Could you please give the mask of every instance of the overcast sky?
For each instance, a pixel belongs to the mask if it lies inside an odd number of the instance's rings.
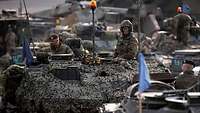
[[[64,0],[25,0],[27,7],[28,11],[31,12],[36,12],[41,10],[48,9],[54,7],[58,4],[62,4],[66,1]],[[6,8],[11,9],[15,9],[16,9],[16,11],[19,6],[19,1],[21,0],[0,0],[0,8],[1,10]]]

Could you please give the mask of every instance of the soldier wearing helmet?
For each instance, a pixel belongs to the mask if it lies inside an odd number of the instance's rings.
[[[114,57],[118,57],[129,60],[135,58],[136,55],[138,51],[138,39],[137,41],[136,36],[134,36],[133,32],[133,28],[132,23],[128,20],[124,20],[121,22],[120,29],[121,33],[119,38],[118,41],[114,55]]]

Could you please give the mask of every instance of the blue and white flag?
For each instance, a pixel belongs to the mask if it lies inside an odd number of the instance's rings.
[[[138,54],[139,64],[139,83],[138,92],[141,93],[143,92],[150,87],[150,80],[149,71],[145,61],[144,55],[141,53]]]

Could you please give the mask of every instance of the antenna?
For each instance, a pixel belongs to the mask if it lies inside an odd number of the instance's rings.
[[[22,15],[22,4],[21,0],[19,0],[19,4],[18,13],[20,15]]]
[[[140,13],[140,9],[142,4],[142,0],[138,0],[138,35],[139,49],[139,53],[141,50],[141,43],[140,34],[141,30],[140,21],[141,20]]]
[[[25,0],[23,0],[24,8],[25,8],[26,18],[28,25],[28,33],[29,31],[30,40],[33,46],[33,53],[35,56],[35,52],[34,43],[32,37],[32,35],[30,27],[30,23],[28,13],[26,6]],[[21,1],[22,0],[20,0],[20,1]]]

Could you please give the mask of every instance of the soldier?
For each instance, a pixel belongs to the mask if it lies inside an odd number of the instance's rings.
[[[190,8],[188,7],[183,7],[184,5],[182,7],[178,7],[177,13],[178,13],[174,18],[175,24],[174,22],[175,28],[175,35],[177,36],[177,40],[180,42],[181,42],[185,45],[187,45],[190,37],[190,27],[193,23],[193,21],[190,15]]]
[[[125,20],[121,22],[120,28],[121,34],[118,40],[118,42],[115,50],[114,57],[117,57],[129,60],[135,58],[138,51],[138,39],[137,41],[136,36],[134,36],[133,32],[133,28],[132,24],[129,20]]]
[[[184,89],[191,88],[197,81],[198,80],[196,76],[194,76],[194,74],[193,70],[192,70],[194,66],[194,62],[187,60],[185,60],[182,66],[182,72],[176,77],[175,84],[175,88],[178,89]]]
[[[16,34],[12,31],[11,26],[8,26],[8,29],[6,34],[5,37],[0,37],[1,39],[0,38],[0,43],[1,47],[0,45],[1,51],[0,49],[1,53],[0,51],[1,54],[0,59],[0,64],[4,65],[5,67],[9,65],[10,63],[11,58],[11,54],[14,52],[16,45],[16,38],[17,40]]]
[[[73,53],[70,47],[66,45],[62,44],[60,37],[56,34],[54,34],[49,37],[50,43],[50,51],[54,54],[73,54]]]
[[[59,35],[63,41],[63,43],[69,46],[72,50],[74,54],[74,57],[78,59],[82,58],[84,49],[82,44],[82,40],[80,38],[79,39],[77,35],[72,33],[66,32],[61,32],[63,33],[59,33]]]

